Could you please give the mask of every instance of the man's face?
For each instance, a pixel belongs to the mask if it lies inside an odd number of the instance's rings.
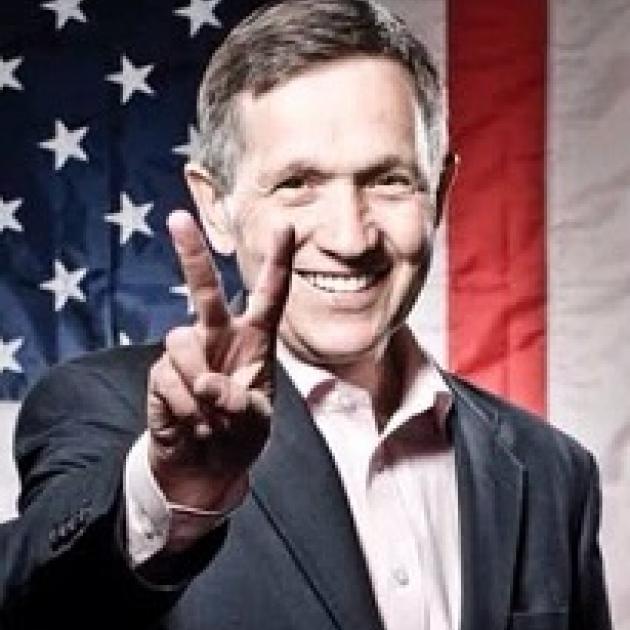
[[[354,363],[374,356],[405,318],[424,282],[432,243],[434,210],[428,190],[427,142],[410,77],[402,66],[387,60],[366,57],[323,64],[260,96],[243,95],[241,116],[245,147],[237,168],[234,189],[226,201],[232,215],[232,229],[238,262],[247,287],[253,286],[276,227],[288,223],[295,227],[296,247],[291,286],[280,327],[280,336],[300,357],[312,363],[331,366]]]

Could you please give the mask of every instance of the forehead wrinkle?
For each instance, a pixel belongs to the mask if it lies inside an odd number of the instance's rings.
[[[308,73],[298,76],[261,95],[244,92],[239,95],[239,112],[244,144],[241,160],[249,161],[250,173],[255,175],[257,187],[264,187],[273,175],[290,171],[296,172],[310,170],[325,174],[335,170],[335,153],[352,153],[353,147],[344,145],[346,137],[357,143],[354,152],[365,156],[380,152],[405,153],[411,147],[417,171],[423,179],[434,181],[434,175],[429,160],[427,143],[428,139],[424,123],[424,117],[416,95],[409,84],[406,75],[399,76],[393,74],[393,81],[408,94],[408,106],[412,107],[403,129],[399,129],[394,138],[395,144],[389,148],[374,146],[370,139],[369,128],[357,138],[344,135],[343,121],[337,122],[334,117],[324,117],[328,124],[322,126],[320,131],[330,137],[318,145],[311,146],[308,136],[302,149],[297,143],[301,142],[300,133],[292,139],[290,155],[274,155],[273,135],[267,126],[267,133],[249,117],[257,111],[256,118],[267,110],[267,124],[279,125],[278,134],[283,133],[283,119],[281,113],[286,107],[291,115],[293,104],[287,91],[305,79],[322,80],[332,77],[326,65],[318,68],[324,74]],[[375,111],[372,121],[377,127],[391,120],[389,111]],[[269,160],[278,157],[280,162],[286,161],[288,165],[279,164],[277,169],[273,164],[269,168]],[[342,64],[332,64],[329,68],[343,70],[348,68],[348,60]],[[349,165],[352,169],[362,170],[364,166]],[[340,142],[337,152],[330,147]],[[325,106],[324,112],[318,111],[318,118],[327,111]],[[377,131],[374,138],[381,139]],[[264,173],[259,171],[264,166]],[[262,138],[262,146],[258,146]]]

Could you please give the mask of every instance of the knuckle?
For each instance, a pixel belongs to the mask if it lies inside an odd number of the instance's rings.
[[[191,327],[187,326],[182,326],[171,329],[165,336],[165,345],[167,353],[171,354],[180,350],[190,344],[192,336]]]
[[[205,372],[196,376],[193,386],[193,391],[195,395],[201,398],[210,398],[215,396],[220,386],[218,376],[216,373],[210,372]]]
[[[206,246],[200,235],[196,235],[198,237],[191,241],[188,246],[189,248],[184,257],[184,263],[190,270],[203,272],[204,276],[211,274],[209,266],[209,254]]]
[[[204,286],[198,288],[195,294],[195,299],[199,306],[202,306],[207,309],[217,308],[219,306],[223,306],[223,298],[219,291],[214,287],[208,286]]]

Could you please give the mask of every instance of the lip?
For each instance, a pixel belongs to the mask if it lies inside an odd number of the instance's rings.
[[[324,275],[340,277],[352,277],[364,275],[374,275],[379,276],[388,272],[392,266],[388,264],[382,263],[377,267],[373,267],[361,269],[329,269],[307,268],[294,268],[294,273],[301,275],[310,275],[308,274]]]
[[[390,273],[390,267],[385,267],[377,271],[371,270],[365,273],[350,273],[346,272],[296,269],[293,274],[299,279],[299,284],[320,302],[324,302],[329,307],[336,310],[351,311],[360,311],[372,305],[377,297],[381,292],[382,285]],[[367,275],[374,275],[373,279],[366,287],[352,291],[332,291],[315,286],[305,277],[312,274],[346,278]]]

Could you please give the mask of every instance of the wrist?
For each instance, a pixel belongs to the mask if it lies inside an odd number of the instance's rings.
[[[167,499],[166,504],[169,514],[169,531],[165,550],[177,552],[187,548],[202,535],[221,526],[236,508],[241,505],[249,489],[249,477],[245,475],[231,486],[225,494],[221,503],[216,505],[212,509],[202,508],[172,502]]]
[[[249,486],[247,469],[232,470],[228,475],[217,469],[211,470],[205,461],[203,465],[186,460],[183,456],[174,454],[171,448],[166,448],[154,439],[149,431],[148,448],[148,462],[150,471],[156,484],[166,503],[176,511],[207,516],[221,515],[226,511],[230,512],[234,503],[240,504]]]

